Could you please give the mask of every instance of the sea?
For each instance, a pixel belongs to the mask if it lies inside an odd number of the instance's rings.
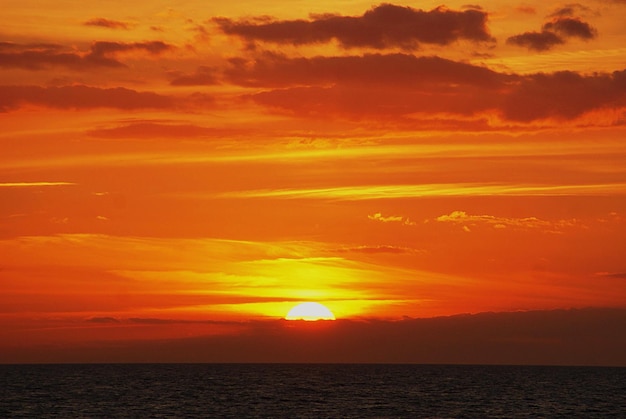
[[[530,366],[320,364],[59,364],[55,365],[0,365],[0,418],[246,418],[432,418],[626,418],[626,368],[595,367]]]

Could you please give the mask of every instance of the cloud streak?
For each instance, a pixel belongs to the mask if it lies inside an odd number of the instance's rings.
[[[456,184],[383,185],[366,185],[303,189],[254,190],[223,193],[217,197],[230,198],[264,198],[287,199],[318,199],[341,200],[364,200],[414,198],[442,196],[494,196],[498,195],[515,196],[566,196],[585,195],[626,194],[626,183],[603,184],[541,185],[505,185],[458,183]]]
[[[76,185],[76,183],[68,182],[6,182],[4,183],[0,183],[0,187],[12,188],[33,187],[38,187],[59,186],[71,186]]]
[[[86,26],[92,26],[105,28],[112,29],[121,29],[126,30],[130,29],[131,25],[126,22],[114,20],[103,18],[93,18],[88,20],[83,23]]]

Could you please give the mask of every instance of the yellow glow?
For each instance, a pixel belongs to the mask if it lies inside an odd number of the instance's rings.
[[[285,318],[287,320],[303,320],[307,321],[328,320],[335,320],[334,314],[325,306],[316,302],[305,302],[295,306],[290,310]]]

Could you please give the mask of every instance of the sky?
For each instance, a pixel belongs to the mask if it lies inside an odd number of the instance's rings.
[[[619,332],[626,327],[626,118],[626,1],[586,0],[575,3],[535,1],[477,3],[417,1],[375,3],[353,0],[331,1],[151,2],[4,0],[0,24],[0,362],[408,362],[626,364],[626,341]],[[283,320],[289,309],[303,301],[321,302],[338,320],[313,323]]]

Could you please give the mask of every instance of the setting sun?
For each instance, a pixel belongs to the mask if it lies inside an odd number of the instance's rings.
[[[334,314],[325,306],[316,302],[305,302],[295,306],[290,310],[285,318],[287,320],[303,320],[307,321],[328,320],[335,320]]]

